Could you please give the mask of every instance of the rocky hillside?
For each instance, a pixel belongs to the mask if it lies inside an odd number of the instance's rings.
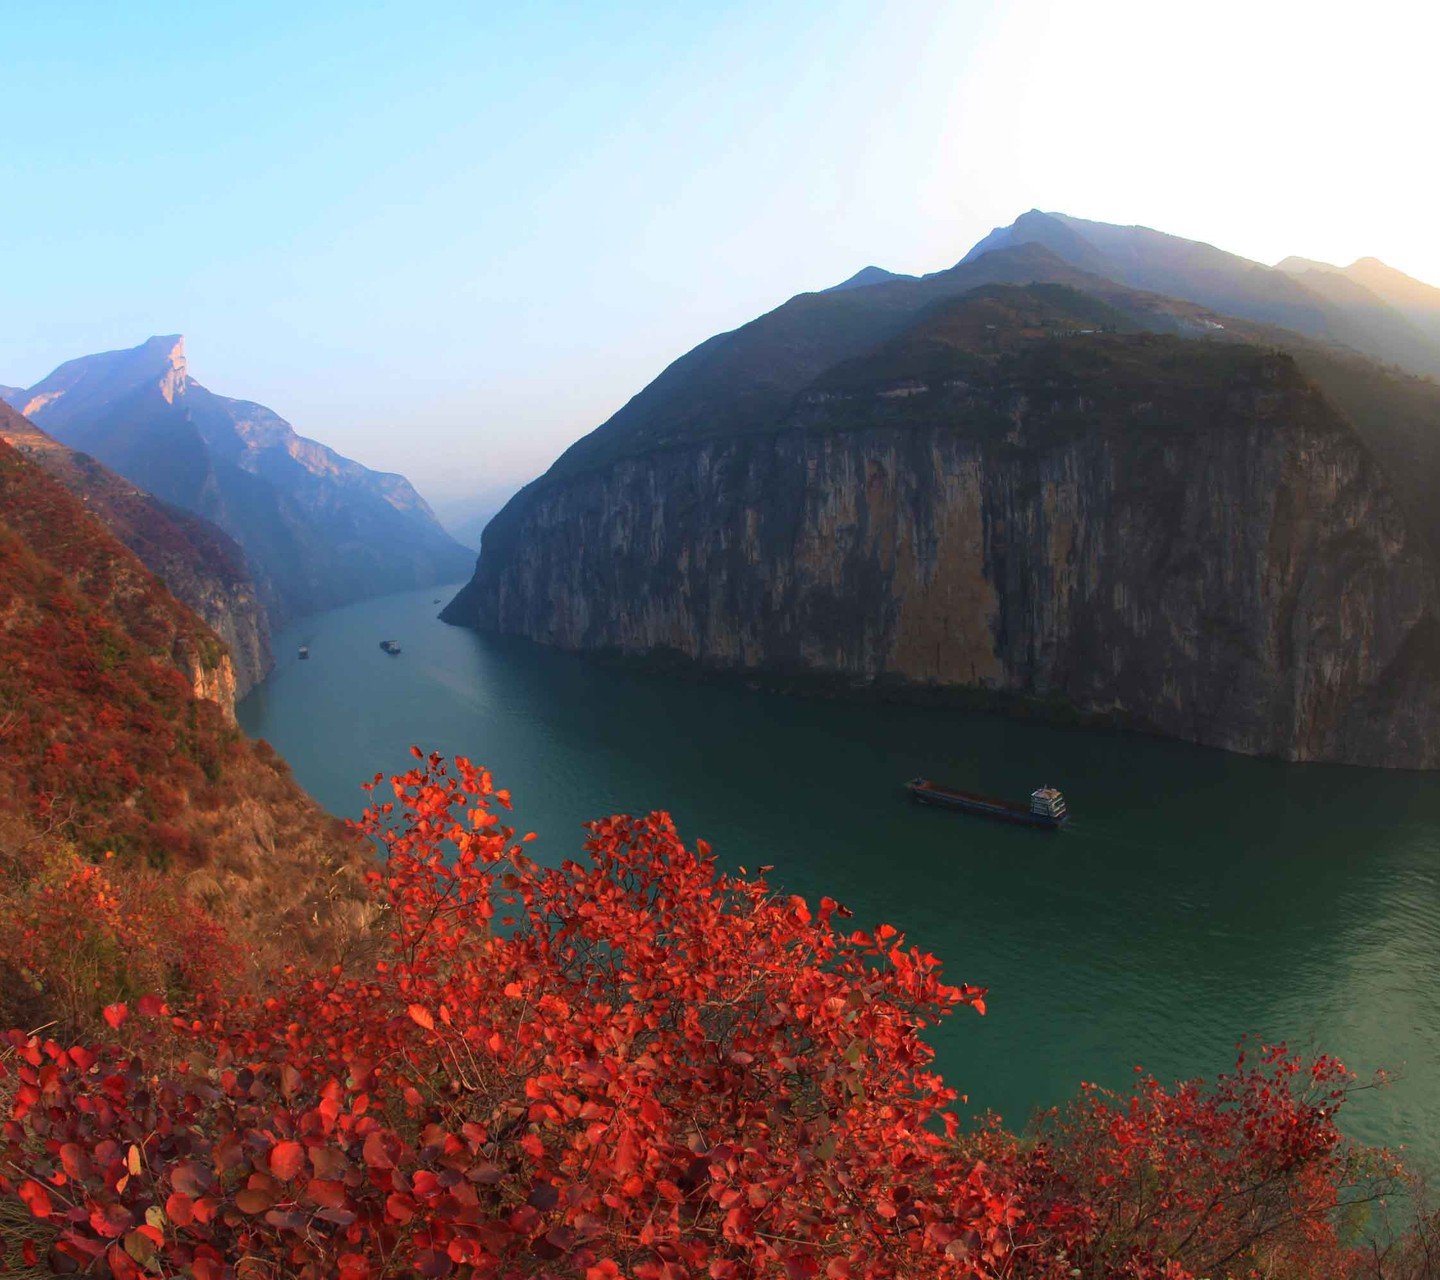
[[[713,668],[802,673],[895,690],[967,688],[988,697],[1035,699],[1213,746],[1292,759],[1440,768],[1440,606],[1433,553],[1362,436],[1289,355],[1241,341],[1217,319],[1110,285],[1096,293],[1051,285],[976,289],[946,299],[930,277],[805,297],[688,355],[509,505],[488,528],[476,578],[446,610],[446,619],[569,648],[672,655]],[[1053,270],[1055,255],[1030,244],[958,267],[1036,277]],[[795,317],[806,309],[834,319],[836,303],[851,310],[850,323],[812,326]],[[708,374],[717,365],[742,372],[726,390]],[[890,294],[856,322],[865,294]],[[1211,331],[1224,342],[1174,336]]]
[[[154,498],[87,456],[61,445],[5,404],[0,404],[0,438],[59,481],[183,603],[199,616],[224,643],[233,661],[236,697],[242,697],[273,666],[268,618],[240,547],[230,537],[204,519]]]
[[[457,580],[470,572],[474,555],[443,531],[428,506],[404,477],[370,470],[299,434],[265,406],[213,394],[189,376],[182,337],[154,337],[139,347],[70,360],[34,386],[5,398],[39,427],[68,446],[86,452],[157,497],[212,521],[243,546],[273,614],[293,616],[377,594]]]
[[[0,440],[0,866],[0,896],[45,900],[47,864],[29,849],[49,850],[167,876],[172,887],[251,942],[255,958],[331,944],[356,901],[364,850],[297,787],[273,752],[244,738],[233,722],[234,670],[220,639],[166,589],[75,495],[11,445]]]

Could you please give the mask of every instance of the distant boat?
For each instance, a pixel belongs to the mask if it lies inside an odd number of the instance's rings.
[[[298,658],[302,660],[306,660],[310,657],[308,645],[300,645],[298,651]]]
[[[435,598],[433,602],[434,603],[440,603],[442,602],[441,598]]]
[[[905,785],[913,798],[920,802],[1020,824],[1058,830],[1069,818],[1062,792],[1047,786],[1039,787],[1031,793],[1028,807],[1023,804],[951,788],[924,778],[915,778]]]
[[[390,655],[399,655],[402,651],[400,644],[392,640],[382,640],[380,643],[380,648]]]

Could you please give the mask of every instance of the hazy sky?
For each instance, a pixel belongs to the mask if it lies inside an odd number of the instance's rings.
[[[1435,169],[1437,6],[1417,0],[1337,4],[1159,0],[651,3],[250,3],[0,0],[0,383],[30,385],[63,359],[183,330],[194,376],[215,391],[265,402],[297,427],[370,465],[404,471],[436,500],[529,478],[697,341],[870,263],[916,272],[951,265],[983,233],[1032,207],[1161,228],[1270,262],[1293,252],[1343,264],[1367,253],[1440,284],[1440,182]]]

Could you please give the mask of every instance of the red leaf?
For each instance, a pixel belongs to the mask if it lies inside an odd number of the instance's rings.
[[[347,1197],[344,1183],[340,1181],[320,1179],[313,1179],[307,1185],[306,1194],[316,1204],[325,1208],[339,1208],[344,1205]]]
[[[96,1234],[106,1238],[118,1237],[134,1224],[134,1215],[121,1204],[113,1204],[106,1206],[96,1205],[90,1209],[89,1222]]]
[[[269,1152],[268,1160],[269,1168],[274,1175],[286,1181],[294,1180],[305,1166],[305,1149],[299,1142],[288,1140],[276,1144]]]
[[[106,1252],[106,1261],[115,1280],[144,1280],[144,1273],[119,1244],[112,1244]]]
[[[121,1001],[105,1007],[102,1011],[104,1019],[112,1029],[119,1029],[128,1016],[129,1010],[127,1005]]]
[[[165,1210],[167,1218],[178,1227],[188,1226],[194,1219],[194,1211],[193,1202],[190,1197],[180,1192],[174,1192],[166,1199]]]
[[[410,1004],[407,1011],[410,1018],[422,1028],[428,1031],[433,1031],[435,1027],[434,1019],[430,1012],[423,1006],[418,1004]]]
[[[274,1196],[266,1190],[246,1188],[238,1192],[235,1197],[235,1204],[242,1212],[252,1215],[262,1214],[270,1209],[275,1201]]]
[[[53,1206],[47,1192],[39,1183],[32,1180],[27,1180],[20,1185],[17,1194],[26,1205],[34,1217],[47,1218],[52,1214]]]
[[[379,1130],[369,1133],[364,1142],[362,1152],[366,1165],[372,1168],[385,1169],[390,1169],[395,1166]]]

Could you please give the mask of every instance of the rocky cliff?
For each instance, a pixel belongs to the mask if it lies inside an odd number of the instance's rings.
[[[204,519],[160,501],[86,456],[60,444],[6,405],[0,403],[0,437],[61,483],[184,604],[200,617],[223,642],[229,654],[228,677],[217,682],[194,671],[196,692],[230,705],[263,677],[273,664],[269,620],[241,548],[230,537]]]
[[[1160,733],[1246,753],[1404,767],[1440,768],[1440,601],[1432,557],[1357,434],[1285,354],[1129,332],[1095,303],[1021,291],[930,313],[916,330],[815,380],[774,427],[685,442],[558,472],[524,491],[488,529],[476,577],[445,612],[445,618],[570,649],[672,654],[717,669],[813,673],[895,689],[963,687],[1057,703]]]

